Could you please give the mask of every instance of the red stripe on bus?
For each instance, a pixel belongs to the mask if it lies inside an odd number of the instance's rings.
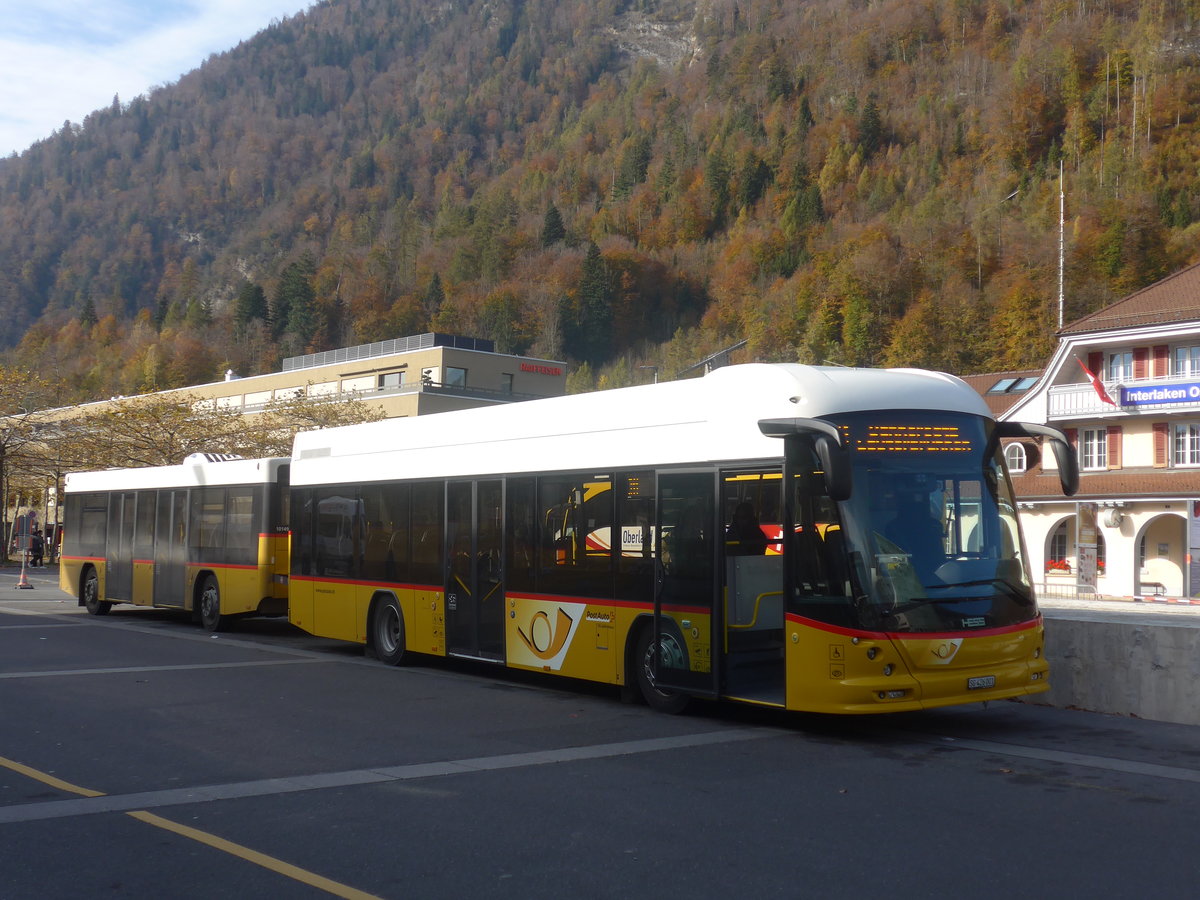
[[[339,578],[323,576],[294,575],[290,577],[290,582],[309,582],[315,584],[328,584],[348,586],[359,586],[377,588],[399,588],[417,590],[442,591],[444,587],[396,582],[374,581],[346,578]]]
[[[956,631],[924,632],[893,632],[853,629],[822,622],[805,617],[788,613],[785,617],[788,622],[813,628],[817,630],[849,637],[883,638],[901,640],[939,640],[967,636],[991,636],[1033,629],[1042,626],[1042,617],[1039,613],[1036,619],[1012,625],[993,628],[967,629]]]
[[[270,568],[270,566],[253,564],[208,563],[206,562],[188,562],[184,564],[188,568],[208,568],[223,569],[246,570],[256,570]]]

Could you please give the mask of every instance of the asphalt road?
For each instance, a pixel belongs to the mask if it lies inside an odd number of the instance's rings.
[[[1011,703],[864,720],[792,715],[710,704],[679,718],[620,703],[615,690],[438,661],[392,669],[362,657],[361,649],[305,637],[280,621],[257,620],[215,637],[167,612],[116,607],[108,617],[90,618],[55,589],[49,573],[31,573],[32,590],[17,590],[15,572],[0,572],[0,898],[159,897],[613,898],[806,897],[1195,897],[1200,867],[1190,842],[1200,806],[1200,729]]]

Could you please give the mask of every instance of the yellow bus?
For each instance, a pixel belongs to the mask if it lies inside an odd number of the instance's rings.
[[[289,459],[281,458],[247,460],[218,454],[194,454],[179,465],[67,474],[65,484],[65,513],[59,584],[93,615],[106,615],[116,602],[188,610],[209,631],[221,630],[234,616],[253,615],[286,615],[289,538],[287,515]]]
[[[1043,633],[1000,439],[1036,433],[1055,451],[1064,492],[1073,494],[1079,474],[1063,433],[1046,426],[995,422],[979,396],[957,377],[930,372],[754,364],[717,369],[704,378],[301,433],[292,455],[290,622],[315,635],[362,643],[392,665],[419,654],[464,658],[621,686],[661,710],[678,711],[693,697],[733,700],[790,710],[842,713],[902,711],[1034,694],[1048,689]]]

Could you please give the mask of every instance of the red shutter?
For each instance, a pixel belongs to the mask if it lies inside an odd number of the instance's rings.
[[[1108,376],[1104,368],[1104,352],[1090,352],[1088,355],[1087,368],[1103,381]]]
[[[1108,426],[1106,431],[1107,447],[1107,465],[1108,469],[1117,469],[1121,468],[1121,458],[1122,426]]]
[[[1133,361],[1134,359],[1133,374],[1134,378],[1138,380],[1146,379],[1148,375],[1149,348],[1135,348],[1133,352]]]
[[[1170,375],[1170,353],[1168,345],[1158,345],[1153,347],[1153,366],[1152,377],[1166,377]]]
[[[1154,459],[1153,463],[1154,467],[1166,467],[1168,463],[1169,437],[1169,423],[1153,423],[1154,449]]]

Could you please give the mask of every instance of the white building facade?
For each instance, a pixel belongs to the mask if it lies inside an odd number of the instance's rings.
[[[1006,445],[1033,574],[1052,591],[1055,585],[1093,585],[1101,595],[1189,598],[1200,594],[1200,267],[1190,267],[1061,329],[1057,351],[1040,377],[999,415],[1000,419],[1048,424],[1064,431],[1077,452],[1081,483],[1075,497],[1062,498],[1053,456],[1032,440]]]

